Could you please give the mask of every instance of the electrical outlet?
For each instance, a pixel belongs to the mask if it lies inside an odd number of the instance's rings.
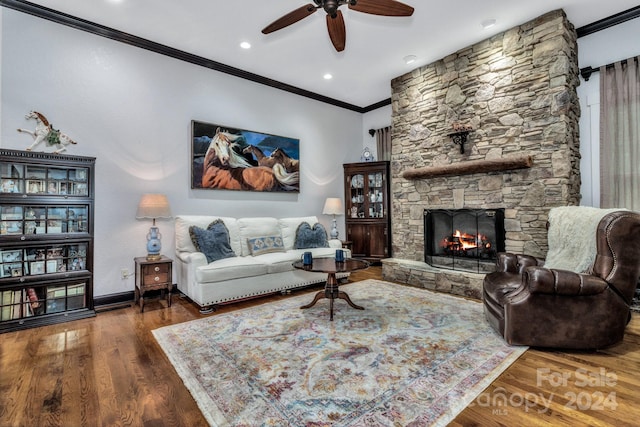
[[[121,279],[127,279],[129,276],[129,270],[125,268],[124,267],[121,271]]]

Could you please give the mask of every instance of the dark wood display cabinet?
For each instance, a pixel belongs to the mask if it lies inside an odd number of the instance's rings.
[[[93,300],[94,179],[95,175],[95,158],[24,151],[0,149],[0,332],[4,332],[95,316]]]
[[[389,172],[389,162],[385,161],[344,164],[345,192],[346,240],[352,242],[352,257],[363,259],[372,262],[377,262],[384,258],[391,257],[390,207],[389,198],[390,191]]]

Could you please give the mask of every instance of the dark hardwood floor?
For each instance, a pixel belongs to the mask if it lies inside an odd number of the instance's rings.
[[[0,426],[172,426],[205,426],[206,422],[189,393],[151,334],[152,330],[167,325],[202,318],[196,307],[185,299],[174,296],[172,308],[165,308],[165,301],[149,301],[143,314],[134,306],[99,313],[98,317],[0,335]],[[486,389],[476,401],[462,412],[451,425],[458,426],[530,426],[534,425],[601,426],[640,425],[640,317],[635,313],[623,343],[602,351],[590,353],[529,350]],[[275,295],[259,299],[225,306],[211,316],[288,297]],[[381,267],[374,267],[351,275],[352,281],[381,277]],[[319,287],[297,292],[316,292]],[[507,405],[500,406],[502,396]]]

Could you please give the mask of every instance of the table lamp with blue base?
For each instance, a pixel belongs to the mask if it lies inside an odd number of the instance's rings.
[[[344,210],[342,202],[340,198],[327,198],[322,213],[328,215],[333,215],[332,223],[332,227],[330,233],[331,239],[337,239],[339,233],[337,228],[336,215],[344,215]]]
[[[156,227],[156,218],[171,218],[171,211],[167,197],[163,194],[144,194],[141,198],[136,215],[136,219],[152,219],[153,222],[147,235],[147,260],[152,261],[161,259],[161,234],[158,227]]]

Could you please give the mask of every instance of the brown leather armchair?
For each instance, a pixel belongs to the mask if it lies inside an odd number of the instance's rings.
[[[625,328],[631,317],[629,306],[640,276],[640,214],[628,211],[618,211],[604,215],[598,224],[596,240],[596,257],[591,274],[580,274],[563,270],[547,269],[540,265],[542,261],[530,256],[505,253],[498,254],[497,271],[489,274],[484,278],[483,295],[485,316],[494,329],[500,333],[509,344],[571,349],[597,349],[614,344],[622,340]]]

